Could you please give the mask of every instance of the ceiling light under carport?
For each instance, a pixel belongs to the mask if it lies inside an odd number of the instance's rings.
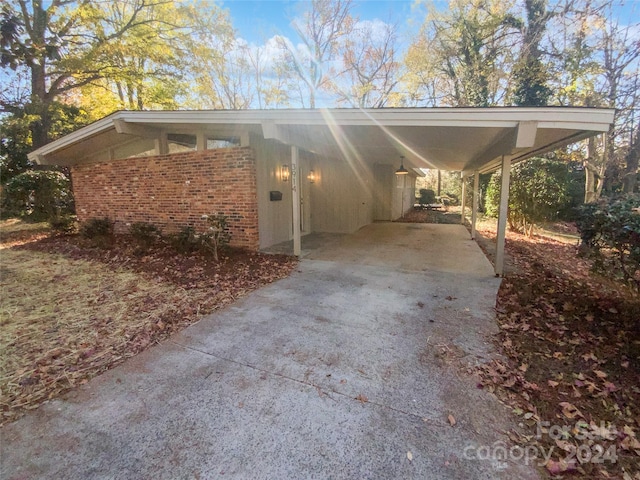
[[[409,172],[404,166],[403,164],[405,156],[401,156],[401,166],[395,172],[396,175],[407,175]]]

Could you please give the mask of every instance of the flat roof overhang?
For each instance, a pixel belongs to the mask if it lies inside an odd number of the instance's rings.
[[[415,168],[433,168],[470,174],[474,171],[488,172],[500,167],[503,155],[517,162],[607,131],[614,119],[614,109],[562,107],[491,107],[481,108],[292,109],[264,110],[151,111],[119,111],[42,147],[29,154],[30,159],[41,164],[73,165],[82,162],[88,151],[95,152],[127,143],[136,137],[159,138],[162,133],[198,132],[219,137],[258,135],[325,156],[369,163],[397,164],[404,155],[406,165]]]

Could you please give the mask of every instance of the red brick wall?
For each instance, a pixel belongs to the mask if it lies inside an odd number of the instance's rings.
[[[198,231],[205,231],[207,224],[201,217],[205,214],[221,213],[227,215],[232,246],[259,249],[255,154],[250,147],[240,147],[119,160],[103,163],[79,165],[72,168],[72,178],[77,212],[80,222],[93,218],[108,217],[116,222],[116,232],[126,232],[129,224],[136,222],[147,222],[155,224],[166,233],[172,233],[187,225],[193,225]]]

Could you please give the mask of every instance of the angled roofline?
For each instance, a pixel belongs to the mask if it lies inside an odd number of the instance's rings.
[[[118,121],[135,124],[182,124],[205,125],[210,124],[259,125],[265,128],[271,125],[322,125],[365,126],[378,125],[388,127],[452,126],[481,127],[515,127],[521,121],[537,121],[539,128],[561,128],[607,132],[616,110],[605,108],[571,107],[442,107],[426,108],[340,109],[325,108],[319,109],[225,110],[173,110],[151,111],[118,111],[29,153],[29,160],[38,162],[44,157],[113,128]]]

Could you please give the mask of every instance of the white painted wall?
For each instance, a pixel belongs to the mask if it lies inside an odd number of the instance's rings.
[[[340,233],[351,233],[376,220],[393,220],[402,216],[402,206],[406,212],[412,209],[415,195],[415,176],[405,175],[403,188],[396,188],[397,177],[393,165],[359,165],[356,170],[344,159],[322,158],[301,150],[299,176],[302,201],[302,235],[313,232]],[[256,154],[258,206],[260,237],[260,248],[265,248],[278,243],[291,240],[293,236],[291,180],[283,182],[279,176],[282,165],[291,165],[291,147],[275,141],[252,136],[250,143]],[[283,195],[282,201],[269,201],[270,190],[281,191]],[[307,176],[312,168],[315,174],[315,182],[311,184]]]
[[[290,240],[293,234],[292,223],[292,202],[291,179],[286,182],[280,178],[281,166],[286,165],[291,165],[291,148],[272,140],[265,140],[253,135],[250,140],[250,145],[254,150],[256,157],[257,187],[260,248],[266,248],[275,244]],[[282,201],[270,201],[269,191],[282,191]]]
[[[386,164],[373,164],[374,180],[375,181],[373,190],[374,204],[374,212],[373,219],[376,221],[388,221],[392,220],[392,197],[395,186],[394,166]]]
[[[392,193],[392,204],[391,211],[393,220],[399,219],[406,213],[412,209],[415,202],[415,189],[416,177],[412,175],[394,175]]]
[[[351,233],[373,221],[373,196],[372,191],[374,183],[373,172],[360,166],[356,172],[345,159],[323,159],[312,165],[317,177],[316,182],[311,185],[311,224],[314,232],[342,233]]]

